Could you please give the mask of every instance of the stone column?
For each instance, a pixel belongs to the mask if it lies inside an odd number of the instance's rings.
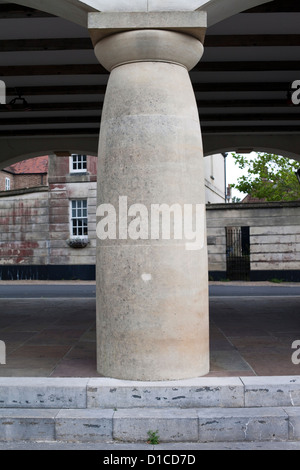
[[[109,29],[110,36],[95,39],[95,19],[93,25],[95,52],[100,63],[111,72],[107,89],[102,117],[99,151],[98,192],[98,237],[105,238],[100,233],[101,221],[106,220],[110,237],[105,240],[98,239],[97,254],[97,350],[98,371],[101,375],[118,379],[155,381],[183,379],[206,375],[209,369],[208,275],[202,138],[196,102],[188,71],[197,64],[203,53],[202,42],[187,30],[156,28],[144,28],[126,31]],[[165,208],[177,204],[175,213],[189,214],[187,207],[193,208],[193,219],[195,223],[197,207],[200,233],[199,247],[191,244],[190,236],[180,237],[180,218],[173,227],[171,215],[171,233],[157,236],[155,229],[153,204],[166,204]],[[113,235],[113,212],[109,208],[114,208],[117,215],[116,240]],[[96,15],[101,23],[101,15]]]

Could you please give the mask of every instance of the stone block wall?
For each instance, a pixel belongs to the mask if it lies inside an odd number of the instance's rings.
[[[0,192],[0,279],[27,278],[80,279],[78,278],[94,279],[95,273],[96,245],[96,185],[95,176],[85,176],[84,184],[80,181],[81,175],[74,182],[62,181],[56,182],[53,178],[48,188],[41,188],[34,190],[13,191],[9,193]],[[226,227],[250,227],[250,279],[255,280],[268,280],[275,278],[296,281],[300,281],[300,202],[288,203],[207,205],[207,227],[209,262],[209,272],[213,280],[227,279],[226,234]],[[71,248],[67,242],[70,237],[70,200],[84,197],[88,200],[89,245],[82,249]]]
[[[31,192],[27,193],[22,192],[22,198],[16,190],[7,195],[0,192],[0,262],[2,266],[21,266],[25,264],[45,264],[49,262],[49,219],[48,188],[43,188],[33,193]]]
[[[91,182],[86,184],[74,183],[65,185],[53,184],[49,188],[42,188],[34,190],[13,191],[9,193],[0,193],[0,280],[27,279],[94,279],[95,275],[96,231],[96,182]],[[80,249],[71,248],[68,244],[70,237],[70,199],[84,197],[88,200],[89,228],[89,238],[90,242],[87,247]]]
[[[278,203],[269,203],[213,205],[207,207],[207,221],[209,260],[209,271],[214,278],[226,277],[227,268],[226,247],[226,227],[250,227],[250,279],[255,280],[266,280],[277,277],[282,279],[300,281],[300,202],[282,202]]]

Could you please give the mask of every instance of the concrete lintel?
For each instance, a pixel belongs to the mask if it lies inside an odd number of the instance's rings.
[[[203,11],[191,12],[174,11],[170,12],[123,12],[113,13],[109,12],[99,13],[89,13],[88,18],[88,27],[94,45],[107,36],[121,32],[145,29],[156,29],[180,32],[190,35],[197,38],[203,43],[205,38],[207,23],[207,14]]]

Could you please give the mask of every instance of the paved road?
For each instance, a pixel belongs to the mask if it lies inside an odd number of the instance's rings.
[[[270,285],[252,285],[236,285],[227,284],[223,285],[210,285],[210,296],[212,297],[231,296],[235,297],[248,296],[261,296],[265,297],[282,296],[300,296],[300,285],[276,285],[278,284]]]
[[[96,288],[94,284],[18,284],[8,284],[4,283],[0,285],[0,298],[10,298],[14,299],[27,298],[96,298]],[[210,297],[228,297],[261,296],[265,297],[282,296],[300,296],[300,285],[264,285],[258,286],[225,284],[223,285],[210,285]]]
[[[96,289],[95,285],[87,284],[68,284],[55,285],[49,284],[19,284],[21,285],[13,284],[0,284],[0,298],[13,298],[11,299],[30,298],[92,298],[96,297]]]

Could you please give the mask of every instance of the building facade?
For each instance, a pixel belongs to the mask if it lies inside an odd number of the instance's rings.
[[[46,159],[49,163],[47,178],[48,186],[39,186],[0,192],[0,254],[2,270],[2,279],[46,279],[50,278],[61,279],[95,279],[95,256],[96,238],[95,233],[96,201],[96,168],[97,158],[80,155],[75,155],[68,157],[58,157],[54,155]]]
[[[5,170],[1,175],[22,173],[24,188],[0,192],[0,279],[70,279],[95,280],[97,183],[97,158],[83,155],[74,155],[67,157],[53,155],[19,165],[10,173]],[[206,177],[207,227],[207,235],[209,259],[209,274],[211,280],[229,279],[234,280],[263,280],[278,279],[300,281],[300,229],[299,202],[279,203],[224,204],[224,157],[220,154],[205,158]],[[37,183],[42,181],[39,173],[36,180],[30,180],[32,173],[26,176],[26,171],[43,170],[43,166],[37,166],[41,162],[47,162],[47,186]],[[34,187],[27,187],[31,181]]]
[[[48,156],[41,156],[14,164],[0,171],[0,192],[44,186],[48,186]]]

